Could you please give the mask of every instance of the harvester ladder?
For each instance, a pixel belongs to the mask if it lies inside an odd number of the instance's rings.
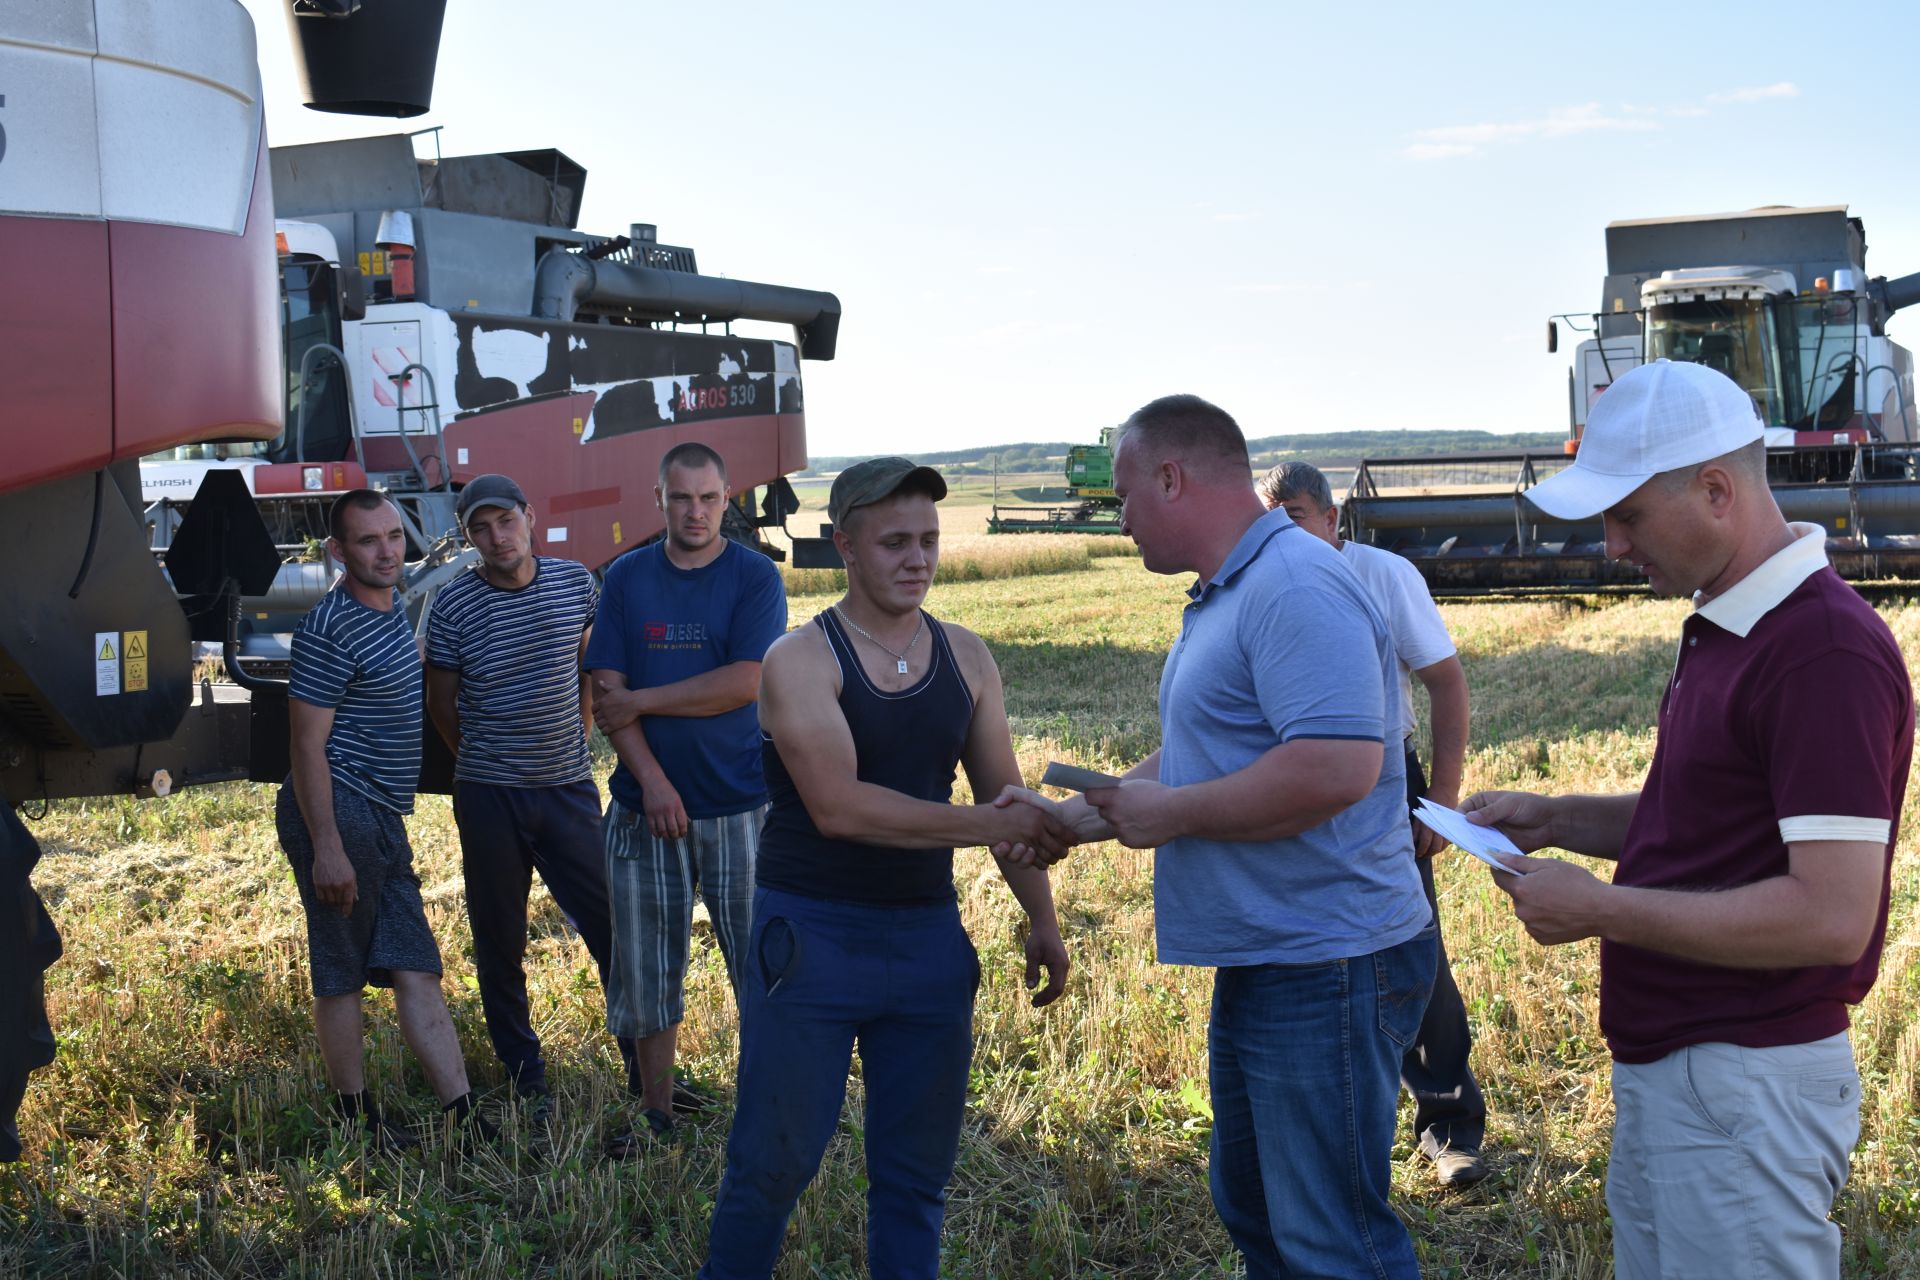
[[[422,492],[437,488],[451,495],[451,474],[445,450],[444,437],[437,398],[437,387],[431,370],[419,362],[412,362],[388,378],[395,384],[396,422],[399,438],[408,456]],[[440,480],[438,485],[430,485],[418,454],[414,449],[408,433],[405,415],[410,411],[430,416],[431,434],[437,452],[433,455],[439,464]],[[404,386],[416,370],[425,378],[428,399],[421,404],[409,406],[404,403]]]

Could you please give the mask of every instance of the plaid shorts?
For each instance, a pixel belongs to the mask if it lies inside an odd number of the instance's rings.
[[[441,956],[427,921],[403,816],[337,783],[333,786],[334,814],[344,850],[356,876],[357,897],[351,913],[345,916],[318,901],[313,882],[314,847],[290,780],[280,789],[276,806],[276,823],[281,845],[292,867],[306,917],[313,993],[317,998],[353,994],[368,986],[392,987],[394,971],[442,973]]]
[[[737,1000],[740,978],[739,959],[751,929],[755,854],[766,806],[726,817],[689,820],[686,837],[660,840],[649,832],[645,815],[611,800],[604,821],[604,842],[613,926],[612,959],[607,987],[608,1030],[616,1036],[647,1037],[680,1023],[684,1016],[683,986],[687,964],[695,886],[707,906]]]

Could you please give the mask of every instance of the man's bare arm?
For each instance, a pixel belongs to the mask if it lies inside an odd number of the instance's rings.
[[[679,795],[652,752],[639,722],[635,719],[606,734],[618,759],[641,788],[650,831],[663,838],[684,836],[688,829],[688,821]],[[626,678],[622,673],[606,669],[597,669],[588,673],[596,691],[620,692],[626,690]]]
[[[758,697],[762,663],[742,660],[665,685],[628,690],[623,679],[617,687],[601,678],[612,673],[598,672],[593,688],[599,704],[595,718],[605,733],[645,716],[705,717],[719,715],[755,701]]]
[[[457,702],[460,676],[458,672],[438,668],[428,665],[425,669],[425,677],[428,712],[433,724],[448,747],[457,757],[460,748],[461,736]]]
[[[973,694],[975,710],[961,760],[975,798],[992,798],[1022,781],[1007,722],[1003,684],[989,651],[978,637],[955,626],[947,630]],[[1029,990],[1038,985],[1040,969],[1046,969],[1048,984],[1034,995],[1034,1005],[1047,1005],[1064,992],[1069,962],[1060,932],[1048,875],[1043,867],[995,855],[1002,874],[1029,919],[1026,978]]]
[[[1609,795],[1569,795],[1553,797],[1515,791],[1485,791],[1469,796],[1459,808],[1478,824],[1497,827],[1527,853],[1551,846],[1587,856],[1617,861],[1639,799],[1638,792]]]
[[[322,903],[345,915],[351,911],[357,896],[357,880],[346,856],[334,813],[332,781],[325,749],[336,717],[335,709],[320,707],[289,697],[291,774],[296,800],[315,851],[313,874],[315,893]]]
[[[772,738],[813,822],[825,837],[903,848],[936,848],[1038,843],[1043,830],[1065,831],[1032,806],[954,805],[921,800],[857,778],[858,758],[852,735],[839,704],[839,670],[818,629],[808,628],[783,636],[768,652],[760,694],[760,719],[764,731]],[[1047,842],[1056,853],[1064,843],[1056,837]]]
[[[1090,790],[1086,795],[1127,846],[1140,848],[1157,847],[1184,835],[1228,842],[1262,842],[1286,838],[1316,827],[1366,796],[1379,779],[1384,750],[1378,741],[1304,738],[1274,746],[1244,768],[1219,778],[1177,787],[1143,781],[1130,781],[1123,786]]]
[[[1428,795],[1449,807],[1456,807],[1459,800],[1469,728],[1469,705],[1467,684],[1464,670],[1457,656],[1450,657],[1412,672],[1429,694],[1431,739]]]
[[[1851,964],[1865,951],[1877,922],[1885,869],[1885,845],[1860,841],[1812,841],[1789,844],[1787,873],[1731,889],[1698,891],[1608,885],[1574,863],[1532,857],[1514,862],[1520,874],[1496,878],[1514,900],[1517,915],[1536,939],[1551,945],[1594,936],[1699,962],[1733,968],[1762,969]]]

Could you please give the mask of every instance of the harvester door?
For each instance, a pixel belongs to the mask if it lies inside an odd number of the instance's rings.
[[[423,358],[419,321],[362,322],[359,331],[362,359],[355,389],[356,406],[362,431],[371,436],[395,436],[405,410],[406,430],[413,435],[425,429],[416,410],[426,403],[424,381],[417,373],[405,382],[395,383],[394,377]]]

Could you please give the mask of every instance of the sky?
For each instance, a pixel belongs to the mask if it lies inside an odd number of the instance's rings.
[[[258,29],[270,142],[292,143],[438,126],[445,155],[555,146],[589,170],[580,227],[608,235],[651,221],[663,242],[694,247],[704,273],[836,292],[844,308],[836,360],[804,366],[813,454],[908,453],[1037,440],[1087,440],[1157,395],[1191,391],[1226,407],[1249,434],[1416,428],[1565,431],[1569,341],[1546,353],[1545,318],[1599,307],[1607,221],[1783,205],[1847,204],[1866,223],[1869,275],[1920,273],[1920,171],[1910,152],[1920,115],[1913,84],[1920,6],[1862,2],[1823,15],[1803,3],[1546,5],[1014,4],[906,5],[449,0],[432,111],[410,122],[327,115],[300,106],[281,0],[244,0]],[[1897,317],[1888,332],[1920,343],[1920,318]]]

